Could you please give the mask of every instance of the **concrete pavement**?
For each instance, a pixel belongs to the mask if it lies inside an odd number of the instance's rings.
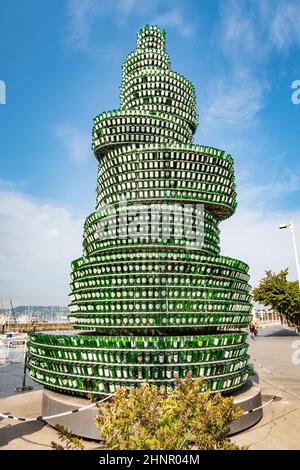
[[[60,443],[56,432],[53,428],[41,421],[25,422],[20,422],[9,419],[0,419],[0,450],[51,450],[51,442]],[[4,398],[0,400],[0,410],[4,413],[26,418],[41,416],[42,390],[35,390],[37,391],[28,392]],[[84,445],[88,449],[99,448],[99,444],[91,441],[85,441]]]
[[[295,354],[296,348],[300,349],[300,336],[293,331],[279,326],[275,326],[261,330],[256,341],[250,340],[249,350],[253,364],[258,374],[264,403],[274,395],[278,395],[281,397],[264,408],[263,419],[252,428],[241,433],[232,439],[239,444],[247,443],[251,449],[262,449],[269,450],[281,449],[285,450],[300,449],[300,364],[294,364],[291,355]]]

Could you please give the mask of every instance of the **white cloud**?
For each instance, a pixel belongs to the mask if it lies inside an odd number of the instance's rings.
[[[68,0],[67,7],[67,25],[65,33],[65,37],[66,41],[69,45],[83,49],[90,49],[91,45],[90,37],[93,27],[100,18],[111,16],[112,20],[122,25],[127,21],[129,16],[147,16],[151,13],[156,10],[159,4],[159,0],[148,0],[145,2],[138,0]],[[188,28],[177,18],[173,18],[176,24],[171,24],[171,26],[178,26],[183,33],[188,33]],[[102,33],[105,34],[105,28]]]
[[[267,182],[263,184],[252,184],[247,181],[242,182],[238,186],[239,201],[243,207],[250,207],[250,204],[263,211],[267,214],[273,205],[284,196],[300,191],[300,175],[298,174],[296,169],[292,170],[287,168],[281,168],[280,173],[276,172],[269,171]],[[243,180],[243,177],[238,179]]]
[[[137,0],[119,0],[117,3],[117,7],[119,10],[123,18],[126,18],[133,10],[137,8],[139,3],[144,3]]]
[[[15,189],[13,185],[0,181],[0,259],[1,271],[0,275],[1,297],[6,304],[10,297],[15,305],[26,304],[67,304],[71,269],[70,264],[72,260],[80,256],[82,252],[81,241],[83,220],[75,219],[67,209],[50,204],[41,202]]]
[[[248,3],[238,0],[231,0],[221,5],[220,14],[221,18],[214,31],[213,41],[217,48],[221,50],[225,61],[225,67],[220,68],[220,74],[213,79],[210,85],[210,92],[207,98],[204,116],[204,125],[205,131],[218,129],[224,127],[235,129],[247,128],[256,124],[256,117],[266,104],[266,96],[270,88],[268,83],[261,72],[261,59],[265,57],[265,45],[262,41],[258,17],[252,13]]]
[[[172,27],[176,28],[181,35],[187,37],[191,35],[193,31],[192,26],[183,18],[183,14],[181,10],[177,9],[173,9],[162,14],[156,17],[151,23],[163,27]]]
[[[275,196],[280,196],[296,191],[300,191],[300,176],[297,171],[286,168],[281,171],[281,176],[272,186],[272,194]]]
[[[220,40],[221,48],[224,54],[228,59],[233,61],[237,59],[242,60],[246,59],[253,54],[258,55],[261,49],[257,48],[258,37],[256,27],[252,18],[249,14],[249,4],[247,5],[240,1],[232,0],[223,5],[221,12],[222,19],[221,24],[217,29],[216,33]]]
[[[251,277],[250,282],[254,287],[264,275],[265,270],[271,269],[272,271],[277,272],[284,268],[289,267],[289,278],[293,280],[297,279],[296,267],[291,235],[290,231],[286,230],[279,230],[279,224],[294,221],[297,238],[299,242],[300,236],[300,211],[268,211],[267,208],[261,208],[259,204],[254,204],[253,199],[249,201],[249,206],[237,206],[236,214],[220,225],[221,235],[221,254],[239,259],[249,264]],[[253,201],[252,209],[249,207]],[[300,253],[300,246],[298,241],[298,247]]]
[[[233,76],[229,76],[225,79],[222,77],[216,80],[212,86],[210,96],[205,100],[209,103],[205,111],[203,123],[205,130],[219,128],[223,126],[227,126],[233,129],[240,128],[245,128],[254,125],[257,115],[265,105],[265,98],[268,88],[267,84],[255,78],[245,71],[239,70],[235,70]]]
[[[210,98],[210,104],[206,119],[206,124],[215,123],[215,128],[223,124],[231,126],[246,127],[253,124],[257,115],[266,104],[266,96],[270,90],[270,85],[267,78],[267,65],[275,49],[287,52],[290,47],[294,45],[300,46],[300,6],[298,1],[288,1],[278,0],[274,1],[264,0],[255,1],[251,3],[241,0],[230,0],[221,6],[221,19],[214,32],[214,40],[222,52],[225,59],[227,68],[226,79],[221,77],[216,80],[214,92]]]
[[[100,12],[97,12],[96,3],[92,0],[68,0],[67,10],[68,22],[66,34],[66,39],[69,44],[73,46],[81,47],[86,46],[88,41],[91,27],[93,23]],[[101,8],[99,4],[98,3],[98,7]]]
[[[253,60],[256,62],[261,59],[265,59],[274,52],[274,45],[281,53],[283,50],[287,51],[291,46],[296,45],[300,46],[300,9],[298,0],[256,0],[250,3],[242,0],[228,0],[221,10],[222,21],[221,22],[221,28],[218,28],[217,33],[220,37],[220,41],[223,52],[229,59],[234,61],[237,58],[244,61]]]
[[[90,156],[91,138],[90,134],[87,131],[86,133],[74,128],[71,124],[67,123],[61,123],[54,126],[54,134],[59,138],[63,145],[65,149],[66,153],[70,160],[77,164],[82,164]]]
[[[300,46],[300,8],[299,1],[280,1],[270,12],[270,25],[269,23],[270,38],[273,44],[280,50],[286,49],[295,44]]]

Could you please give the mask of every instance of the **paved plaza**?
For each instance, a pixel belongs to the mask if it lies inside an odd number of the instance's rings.
[[[250,346],[249,350],[253,365],[257,371],[262,392],[263,403],[269,401],[273,396],[278,395],[279,399],[264,407],[263,419],[252,428],[243,432],[233,438],[238,444],[247,443],[251,449],[282,449],[287,450],[300,449],[300,363],[297,365],[292,362],[292,355],[296,353],[296,346],[300,352],[300,335],[279,325],[261,330],[259,336],[256,341],[250,340]]]
[[[261,330],[259,336],[255,341],[249,339],[251,361],[257,371],[262,392],[263,403],[268,402],[273,396],[279,396],[276,400],[264,407],[264,415],[260,422],[253,427],[232,438],[239,444],[248,444],[251,449],[300,449],[300,364],[293,363],[292,354],[297,360],[297,347],[300,352],[300,336],[291,330],[278,325]],[[27,383],[34,386],[34,390],[23,394],[16,394],[14,388],[21,385],[23,366],[19,357],[18,362],[5,367],[0,367],[0,411],[4,413],[24,417],[33,417],[41,414],[41,404],[42,390],[28,378]],[[0,418],[0,449],[50,449],[52,440],[58,442],[56,432],[49,426],[39,421],[26,423]],[[90,441],[86,443],[87,448],[97,448],[99,445]]]

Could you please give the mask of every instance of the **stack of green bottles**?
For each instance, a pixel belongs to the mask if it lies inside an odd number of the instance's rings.
[[[189,370],[193,377],[204,376],[206,380],[203,387],[211,386],[215,390],[229,391],[237,382],[237,376],[242,373],[248,374],[248,363],[246,336],[245,332],[236,332],[231,334],[227,333],[216,336],[209,335],[183,336],[113,336],[57,335],[34,333],[30,334],[28,365],[30,375],[37,381],[54,389],[64,390],[67,383],[67,389],[84,391],[84,384],[90,386],[86,389],[98,393],[110,393],[126,379],[127,385],[140,383],[144,380],[160,384],[169,382],[174,384],[177,378],[184,378]]]
[[[246,330],[251,320],[251,310],[248,266],[243,262],[220,255],[219,223],[234,214],[236,207],[236,189],[232,156],[214,147],[194,145],[193,138],[198,122],[195,89],[187,79],[173,71],[165,46],[165,32],[158,27],[147,25],[138,32],[136,50],[128,55],[123,65],[120,92],[120,108],[100,114],[94,118],[92,148],[99,165],[97,181],[96,210],[85,219],[83,239],[83,256],[72,262],[70,307],[69,320],[75,331],[62,334],[31,333],[29,342],[28,367],[32,379],[57,392],[79,395],[94,393],[101,396],[111,394],[120,386],[133,387],[145,380],[171,388],[191,370],[193,378],[204,376],[203,389],[231,393],[243,386],[252,372],[248,365]]]

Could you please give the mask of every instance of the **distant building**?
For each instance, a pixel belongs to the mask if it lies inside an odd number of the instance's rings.
[[[261,308],[255,308],[255,306],[252,310],[253,319],[260,322],[261,323],[271,323],[280,322],[280,318],[278,314],[273,312],[272,310]]]

